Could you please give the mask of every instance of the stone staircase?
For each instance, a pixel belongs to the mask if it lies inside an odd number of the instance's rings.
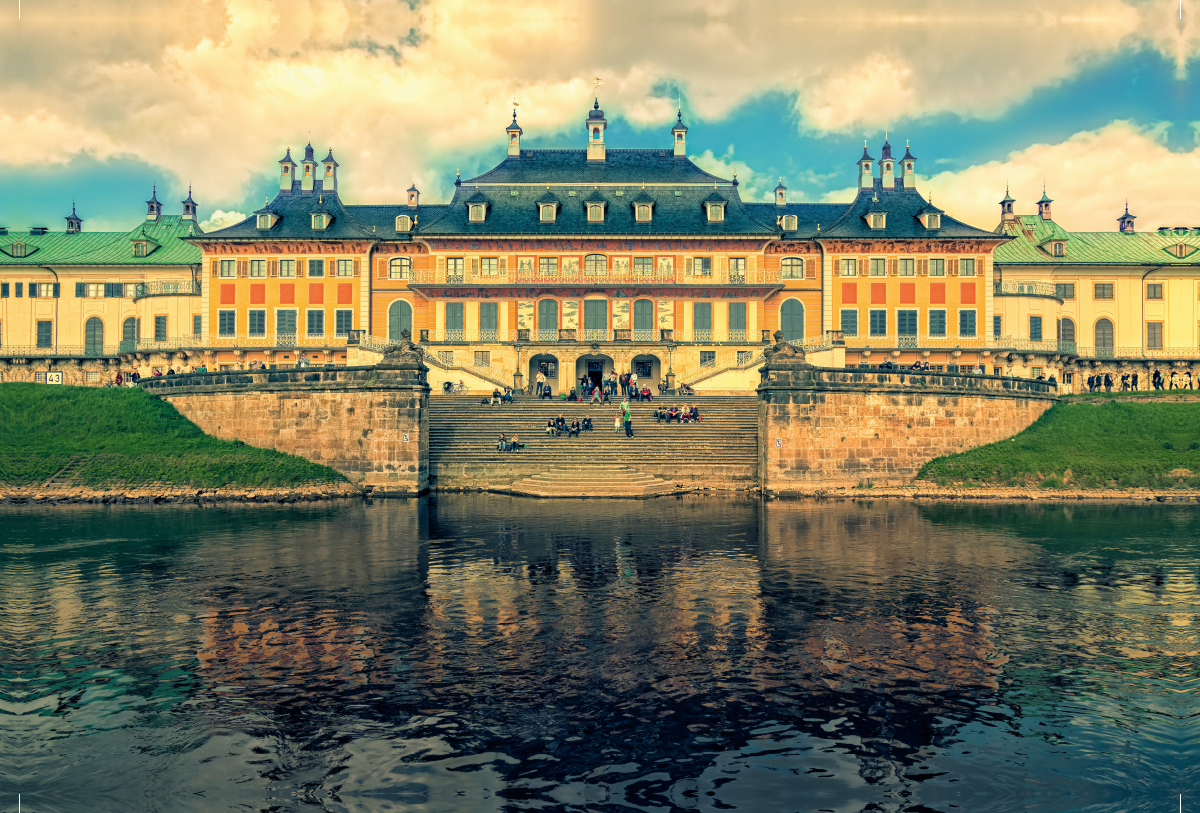
[[[641,498],[676,493],[680,490],[676,485],[659,477],[642,473],[627,466],[615,465],[559,465],[538,474],[514,482],[510,488],[513,493],[527,496],[546,497],[579,497],[584,490],[589,497],[624,498]]]
[[[613,431],[613,421],[618,406],[536,399],[519,395],[512,404],[499,405],[481,404],[479,395],[448,395],[437,393],[430,395],[428,423],[429,468],[432,488],[489,488],[509,490],[522,479],[529,490],[541,489],[552,471],[560,467],[625,467],[606,469],[614,474],[631,468],[634,474],[658,477],[674,491],[695,488],[748,488],[757,486],[758,436],[758,402],[755,396],[689,396],[631,404],[634,438]],[[704,420],[697,424],[657,423],[651,414],[658,404],[697,405]],[[546,435],[546,422],[561,414],[568,422],[591,415],[595,428],[576,437]],[[575,492],[560,496],[583,496],[599,489],[606,478],[603,469],[594,475],[569,479]],[[523,447],[519,452],[500,452],[495,448],[499,434],[518,434]]]

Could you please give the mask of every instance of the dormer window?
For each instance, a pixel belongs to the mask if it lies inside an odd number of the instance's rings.
[[[327,228],[329,220],[327,215],[322,213],[323,214],[312,214],[311,218],[312,228],[316,230],[323,230]]]
[[[924,224],[926,229],[940,229],[940,214],[927,214],[925,217],[925,222]]]
[[[272,216],[269,214],[259,214],[257,217],[257,228],[261,230],[270,229],[273,224]]]
[[[482,204],[469,204],[469,222],[483,222],[485,219],[485,206]]]
[[[637,204],[635,208],[635,217],[637,222],[650,222],[652,215],[652,207],[648,204]]]
[[[886,226],[886,213],[873,213],[868,216],[868,222],[871,229],[884,229]]]
[[[554,222],[556,215],[556,208],[554,204],[541,204],[539,207],[539,217],[542,222]]]
[[[11,244],[10,249],[11,255],[15,258],[22,258],[26,256],[26,244],[18,242]]]
[[[145,257],[147,253],[147,244],[144,242],[138,241],[133,243],[133,255],[136,257]]]
[[[587,218],[589,222],[602,222],[604,219],[604,206],[600,203],[590,203],[587,207]]]
[[[797,229],[798,219],[796,215],[785,215],[780,218],[780,225],[783,230],[788,231],[793,231]]]
[[[711,222],[719,222],[724,220],[724,204],[718,203],[709,203],[707,206],[707,219]]]
[[[406,232],[412,230],[412,218],[407,215],[401,215],[396,217],[395,228],[397,232]]]
[[[1052,242],[1052,254],[1056,257],[1061,257],[1065,256],[1065,243],[1058,241]]]

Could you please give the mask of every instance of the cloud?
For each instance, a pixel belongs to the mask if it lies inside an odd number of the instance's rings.
[[[999,221],[999,204],[1007,182],[1019,213],[1036,213],[1035,201],[1041,197],[1043,180],[1052,199],[1054,220],[1068,230],[1115,231],[1117,218],[1123,211],[1127,196],[1139,230],[1153,230],[1160,226],[1200,225],[1200,204],[1188,179],[1200,177],[1200,145],[1189,152],[1173,152],[1165,145],[1166,126],[1142,127],[1120,120],[1098,130],[1081,132],[1058,144],[1036,144],[1008,155],[1004,161],[993,161],[956,172],[940,172],[918,185],[924,194],[933,193],[935,203],[950,215],[982,228],[993,228]],[[829,198],[845,200],[852,190],[845,190]]]
[[[206,232],[224,228],[241,222],[245,220],[248,215],[235,211],[224,211],[219,209],[214,211],[211,217],[200,224],[202,229]]]
[[[697,155],[690,155],[689,158],[702,169],[719,177],[728,178],[736,177],[739,183],[739,195],[745,201],[773,201],[772,187],[767,183],[765,178],[745,164],[733,161],[734,147],[731,143],[723,155],[717,157],[711,149]]]
[[[360,202],[397,201],[413,179],[434,200],[448,191],[454,167],[473,154],[500,157],[513,94],[520,98],[521,123],[528,135],[577,133],[583,146],[582,120],[599,74],[604,107],[640,127],[661,127],[665,148],[676,92],[684,94],[688,121],[721,119],[758,94],[780,91],[794,98],[800,127],[820,132],[876,128],[888,121],[948,112],[967,117],[995,117],[1039,88],[1061,81],[1125,48],[1154,47],[1183,70],[1200,49],[1194,25],[1178,26],[1161,4],[1133,0],[923,0],[915,0],[902,10],[882,10],[876,0],[776,3],[723,0],[615,0],[602,4],[523,0],[517,14],[512,4],[477,0],[434,0],[410,4],[378,0],[113,0],[47,0],[26,6],[22,23],[0,28],[0,103],[6,145],[0,163],[18,166],[62,162],[74,155],[135,158],[167,171],[182,185],[192,181],[202,206],[237,206],[265,189],[285,146],[335,147],[348,197]]]

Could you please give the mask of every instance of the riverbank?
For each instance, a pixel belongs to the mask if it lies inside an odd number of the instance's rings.
[[[824,499],[840,500],[889,499],[946,502],[955,501],[1009,503],[1036,502],[1130,503],[1200,503],[1200,489],[1107,488],[1103,489],[1052,489],[994,486],[985,485],[968,487],[937,486],[923,481],[904,485],[825,487],[798,488],[765,495],[766,499]]]
[[[0,505],[47,505],[114,504],[134,505],[246,503],[265,503],[284,504],[349,499],[362,499],[364,492],[356,486],[346,482],[288,487],[268,487],[260,488],[238,487],[202,488],[168,485],[101,488],[74,487],[62,488],[0,486]]]

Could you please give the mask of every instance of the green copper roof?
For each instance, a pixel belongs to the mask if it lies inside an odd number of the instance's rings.
[[[1036,203],[1053,203],[1052,199],[1049,199],[1046,192],[1044,188],[1043,195]]]
[[[995,249],[994,262],[1000,265],[1063,265],[1070,266],[1093,265],[1131,266],[1200,266],[1200,229],[1186,229],[1151,232],[1068,232],[1050,220],[1043,220],[1039,215],[1023,215],[1014,223],[1002,224],[999,232],[1014,239]],[[1065,257],[1053,257],[1048,242],[1056,237],[1065,241]],[[1184,257],[1178,257],[1174,250],[1181,244],[1185,246]]]
[[[154,222],[148,221],[127,232],[84,232],[76,234],[49,231],[44,234],[31,234],[27,231],[12,232],[0,237],[0,267],[79,266],[114,265],[133,266],[193,265],[202,261],[202,250],[183,242],[180,238],[202,234],[200,227],[193,221],[185,221],[178,215],[162,215]],[[146,241],[149,251],[145,256],[134,256],[134,242],[138,240]],[[26,257],[12,257],[14,243],[23,243],[26,248]]]

